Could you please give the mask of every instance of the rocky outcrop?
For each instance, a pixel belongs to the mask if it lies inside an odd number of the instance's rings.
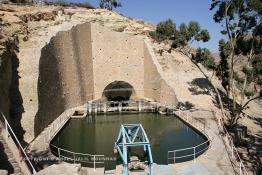
[[[0,8],[0,109],[11,123],[14,130],[19,138],[23,141],[24,130],[21,124],[22,113],[24,113],[23,98],[20,91],[19,86],[21,75],[21,72],[19,76],[19,70],[20,61],[18,55],[20,50],[19,43],[28,41],[30,33],[29,30],[29,21],[54,20],[59,13],[62,9],[61,7],[50,7],[47,11],[46,7],[41,10],[36,10],[36,7],[32,7],[33,9],[28,8],[24,6],[1,5]]]
[[[0,163],[1,161],[0,168],[0,175],[5,174],[3,173],[9,174],[7,173],[11,174],[22,175],[21,168],[20,168],[18,163],[17,163],[15,158],[14,158],[13,154],[10,150],[2,135],[1,130],[0,128]],[[2,169],[4,170],[1,170]]]
[[[0,110],[8,117],[9,117],[10,109],[10,101],[12,101],[10,95],[10,90],[12,89],[11,85],[15,75],[15,71],[17,71],[13,69],[16,67],[15,62],[17,62],[17,60],[16,55],[19,50],[18,48],[19,40],[22,39],[26,38],[28,33],[27,26],[20,18],[15,15],[11,13],[10,14],[11,9],[7,8],[6,11],[0,11],[0,67]]]

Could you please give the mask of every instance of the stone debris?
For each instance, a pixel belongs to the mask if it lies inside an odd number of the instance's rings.
[[[141,162],[137,156],[131,156],[130,159],[130,163],[128,165],[128,169],[131,170],[146,170],[147,168],[147,167],[144,162]]]
[[[79,175],[81,170],[81,168],[80,164],[72,164],[66,163],[62,163],[57,165],[55,164],[50,166],[42,170],[35,174],[38,175]]]

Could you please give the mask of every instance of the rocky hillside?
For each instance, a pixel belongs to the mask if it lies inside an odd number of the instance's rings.
[[[0,109],[8,117],[12,118],[15,122],[17,131],[25,141],[30,142],[35,137],[24,132],[23,128],[29,130],[33,130],[32,121],[37,111],[34,107],[38,105],[37,88],[37,84],[39,73],[39,59],[41,54],[41,50],[50,40],[54,36],[60,31],[66,31],[72,28],[73,26],[87,22],[97,23],[113,30],[139,36],[149,43],[158,65],[161,69],[161,75],[175,91],[178,99],[181,105],[199,111],[209,111],[215,108],[214,97],[211,86],[196,66],[192,63],[188,57],[178,51],[169,49],[169,45],[164,43],[160,44],[155,42],[149,37],[148,32],[154,30],[155,26],[140,20],[131,19],[114,12],[100,9],[93,9],[51,6],[27,6],[1,5],[0,8]],[[247,113],[258,120],[254,120],[248,118],[241,121],[248,126],[248,130],[253,133],[262,133],[261,123],[257,122],[261,120],[262,112],[261,107],[254,103],[251,103]],[[212,78],[213,83],[222,90],[219,80],[215,77],[213,73],[204,69],[206,73]]]
[[[123,32],[139,36],[150,42],[160,67],[162,67],[162,75],[176,91],[178,99],[181,103],[190,102],[196,109],[214,107],[212,94],[210,94],[210,86],[202,74],[191,62],[189,58],[177,51],[173,50],[170,52],[168,44],[159,44],[155,42],[148,36],[148,32],[154,30],[155,26],[140,20],[131,19],[114,12],[101,9],[93,9],[51,6],[27,6],[2,5],[0,8],[0,20],[1,24],[0,49],[2,64],[7,64],[9,57],[4,60],[4,53],[13,52],[20,64],[16,66],[18,72],[14,72],[19,76],[19,81],[13,78],[16,83],[8,83],[8,81],[1,81],[1,85],[5,91],[0,93],[5,94],[6,98],[2,101],[14,101],[19,97],[11,97],[8,87],[12,84],[16,84],[12,89],[16,90],[17,82],[20,83],[19,89],[24,101],[23,106],[20,112],[24,111],[29,112],[28,118],[34,114],[34,113],[27,101],[31,102],[37,99],[34,95],[30,95],[30,92],[27,92],[28,86],[31,87],[30,80],[23,78],[23,74],[31,74],[33,79],[37,80],[38,74],[37,69],[38,61],[41,50],[44,46],[57,32],[70,29],[72,26],[86,22],[98,23],[111,29],[119,32]],[[8,105],[0,107],[8,115]],[[11,72],[4,69],[7,76],[3,77],[12,77]],[[219,86],[219,80],[213,76],[214,83]],[[21,124],[30,128],[30,124]],[[212,72],[206,72],[212,77]],[[21,104],[13,106],[16,108]],[[1,67],[8,67],[7,65]]]

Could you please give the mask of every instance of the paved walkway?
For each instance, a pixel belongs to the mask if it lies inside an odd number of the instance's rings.
[[[224,144],[219,133],[219,131],[216,122],[212,116],[212,113],[208,111],[198,111],[191,114],[193,115],[193,116],[204,121],[205,121],[206,125],[207,126],[205,131],[208,136],[213,139],[211,146],[205,153],[201,155],[197,158],[195,163],[192,161],[187,162],[183,163],[178,163],[174,165],[173,166],[175,175],[231,175],[235,174],[232,166],[227,152]]]

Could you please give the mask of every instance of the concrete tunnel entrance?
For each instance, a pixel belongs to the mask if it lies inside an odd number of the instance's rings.
[[[106,86],[103,92],[103,97],[108,101],[126,101],[130,100],[131,96],[134,96],[135,92],[133,86],[128,83],[124,81],[114,81]]]

